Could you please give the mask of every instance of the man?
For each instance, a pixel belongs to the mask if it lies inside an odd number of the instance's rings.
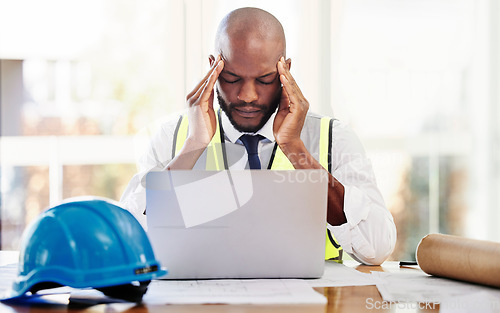
[[[217,31],[215,44],[217,55],[209,57],[211,67],[207,74],[187,97],[188,115],[163,124],[153,139],[150,148],[141,161],[143,170],[133,178],[122,198],[122,203],[144,224],[145,201],[144,188],[140,182],[150,170],[209,169],[209,160],[213,152],[221,165],[215,164],[215,169],[231,168],[308,169],[330,170],[328,187],[327,232],[331,245],[330,257],[327,245],[327,258],[342,259],[342,249],[359,261],[366,264],[380,264],[389,256],[395,246],[396,232],[394,223],[377,187],[371,166],[358,139],[346,125],[308,112],[309,104],[290,72],[291,59],[286,59],[286,45],[284,32],[281,24],[274,16],[265,11],[254,8],[242,8],[231,12],[223,19]],[[215,93],[220,106],[220,111],[214,108]]]

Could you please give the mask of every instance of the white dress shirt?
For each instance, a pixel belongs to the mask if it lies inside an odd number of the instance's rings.
[[[344,212],[348,222],[339,226],[327,225],[345,252],[361,263],[375,265],[381,264],[390,255],[394,248],[396,240],[396,230],[392,215],[387,209],[382,196],[378,188],[371,164],[358,138],[346,124],[334,120],[333,124],[331,157],[332,174],[344,187]],[[120,201],[125,208],[131,212],[146,230],[146,218],[144,214],[146,205],[145,186],[143,182],[146,174],[150,171],[164,170],[172,158],[173,135],[178,121],[178,115],[161,124],[153,136],[148,148],[138,160],[139,171],[131,180]],[[226,152],[228,163],[230,169],[243,169],[248,168],[247,153],[239,138],[242,134],[234,128],[225,114],[221,113],[221,120],[224,131]],[[267,168],[275,142],[273,134],[274,114],[265,125],[256,133],[266,137],[259,144],[258,151],[263,169]],[[320,134],[313,127],[311,120],[319,115],[308,113],[301,136],[306,147],[318,143]],[[200,159],[193,168],[204,169],[206,163]]]

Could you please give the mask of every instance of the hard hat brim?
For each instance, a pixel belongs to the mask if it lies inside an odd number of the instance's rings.
[[[140,275],[140,277],[136,276],[122,277],[105,281],[88,282],[79,286],[71,285],[73,286],[68,285],[63,282],[56,282],[56,284],[63,286],[68,286],[72,288],[92,288],[96,289],[103,288],[110,288],[119,285],[123,285],[123,281],[137,281],[142,282],[160,278],[168,274],[168,271],[164,268],[160,268],[156,271]],[[11,303],[46,303],[46,301],[42,301],[38,299],[44,294],[27,294],[36,284],[36,282],[32,284],[23,284],[18,282],[14,282],[13,287],[5,294],[0,296],[0,302]],[[16,288],[16,286],[23,286],[20,288]]]

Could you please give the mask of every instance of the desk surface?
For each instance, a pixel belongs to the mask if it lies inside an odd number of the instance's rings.
[[[118,304],[98,305],[85,309],[69,309],[66,305],[45,307],[34,307],[15,305],[10,305],[0,304],[0,312],[77,312],[81,313],[94,312],[123,312],[132,313],[175,312],[236,312],[240,313],[245,312],[269,312],[278,313],[285,312],[289,313],[302,312],[314,313],[333,312],[346,312],[350,313],[375,311],[376,312],[439,312],[439,305],[432,309],[418,306],[414,304],[407,307],[395,305],[389,307],[389,304],[383,305],[383,301],[376,287],[374,286],[352,286],[348,287],[331,287],[313,288],[317,291],[325,295],[328,299],[327,305],[170,305],[138,306],[131,304]],[[353,267],[362,272],[379,271],[393,272],[411,270],[415,269],[400,268],[396,262],[387,262],[380,266],[370,266],[358,265],[349,262],[347,265]],[[0,266],[17,262],[17,252],[12,252],[0,251]],[[375,307],[370,308],[367,303],[374,303],[381,304]]]

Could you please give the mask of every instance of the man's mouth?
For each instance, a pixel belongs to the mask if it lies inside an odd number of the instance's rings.
[[[261,110],[257,108],[253,107],[235,107],[234,110],[235,113],[244,118],[254,118],[260,115],[261,114]]]

